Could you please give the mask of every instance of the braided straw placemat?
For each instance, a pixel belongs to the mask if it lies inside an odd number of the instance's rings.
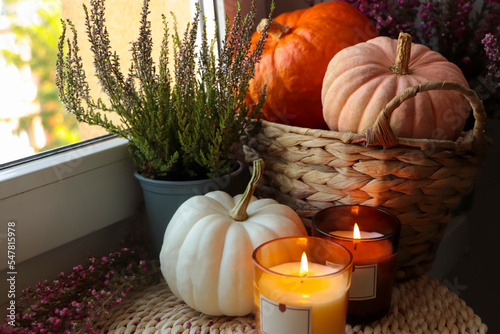
[[[411,87],[394,97],[381,112],[375,124],[363,134],[349,133],[297,127],[265,121],[255,122],[255,129],[250,129],[248,144],[244,146],[246,162],[262,157],[267,167],[256,193],[260,197],[270,197],[293,208],[303,220],[306,227],[310,229],[312,216],[319,210],[336,205],[358,205],[377,206],[397,216],[402,225],[398,254],[398,266],[397,279],[402,280],[415,277],[426,272],[430,269],[435,256],[435,252],[453,212],[461,202],[463,196],[472,190],[480,166],[490,146],[490,141],[484,133],[486,118],[484,107],[474,91],[456,82],[427,82]],[[396,137],[390,127],[390,116],[404,101],[431,90],[447,90],[462,95],[470,102],[475,120],[474,128],[464,133],[455,141],[431,139],[412,139]]]
[[[392,297],[392,304],[389,314],[380,320],[367,325],[346,325],[346,333],[350,334],[387,333],[466,333],[470,334],[487,332],[487,327],[466,303],[444,285],[437,280],[424,275],[395,285]],[[97,324],[101,329],[111,333],[181,333],[185,334],[248,333],[257,334],[254,316],[240,317],[219,317],[209,316],[194,310],[185,304],[171,293],[165,281],[131,296],[122,305],[112,308],[108,319],[104,320]]]

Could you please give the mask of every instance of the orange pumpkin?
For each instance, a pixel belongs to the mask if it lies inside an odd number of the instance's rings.
[[[329,62],[336,53],[344,48],[369,39],[379,35],[375,27],[364,14],[351,5],[343,1],[331,1],[318,4],[306,9],[302,9],[282,14],[276,17],[271,24],[269,32],[260,62],[256,66],[255,75],[250,84],[247,100],[250,106],[258,102],[263,88],[267,84],[267,98],[263,108],[264,117],[271,121],[311,128],[327,128],[322,116],[321,93],[322,82]],[[252,44],[256,44],[261,34],[257,31],[252,38]]]
[[[322,91],[323,117],[331,130],[364,134],[367,127],[373,125],[377,117],[388,102],[395,96],[407,88],[428,81],[455,81],[467,86],[467,81],[459,67],[447,61],[445,57],[423,45],[412,43],[410,34],[401,33],[399,40],[386,37],[378,37],[366,42],[347,48],[336,54],[331,61],[325,74]],[[396,136],[410,138],[444,139],[453,140],[457,139],[463,130],[471,106],[461,94],[445,91],[424,92],[405,102],[392,113],[390,121],[391,128]]]

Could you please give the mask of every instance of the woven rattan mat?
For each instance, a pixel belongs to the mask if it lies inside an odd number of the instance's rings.
[[[352,334],[377,333],[487,333],[487,327],[466,303],[444,285],[437,280],[424,275],[417,278],[397,284],[393,291],[392,307],[388,315],[380,320],[364,326],[346,324],[346,333]],[[98,326],[109,333],[182,333],[186,334],[219,333],[250,333],[257,334],[255,327],[255,320],[252,316],[244,317],[214,317],[203,314],[192,309],[172,294],[166,283],[162,282],[130,297],[122,304],[111,310],[109,319],[100,322]]]

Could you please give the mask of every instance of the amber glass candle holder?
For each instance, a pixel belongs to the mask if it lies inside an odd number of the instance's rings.
[[[322,237],[344,246],[353,254],[353,272],[350,291],[347,321],[352,324],[369,322],[379,319],[387,314],[391,304],[391,298],[396,266],[396,257],[401,226],[399,219],[386,211],[372,207],[356,205],[340,205],[321,210],[314,215],[312,232],[313,236]],[[360,234],[354,237],[355,223],[359,227]]]
[[[253,253],[254,271],[254,296],[256,321],[258,328],[258,333],[273,334],[293,333],[298,334],[330,334],[345,333],[345,329],[348,301],[348,291],[350,284],[352,269],[352,256],[346,248],[323,238],[307,237],[290,237],[272,240],[259,246]],[[304,253],[307,258],[307,273],[300,269]]]

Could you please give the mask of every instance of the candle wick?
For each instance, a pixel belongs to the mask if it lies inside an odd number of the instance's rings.
[[[355,242],[354,245],[354,250],[358,249],[357,248],[358,242]]]

